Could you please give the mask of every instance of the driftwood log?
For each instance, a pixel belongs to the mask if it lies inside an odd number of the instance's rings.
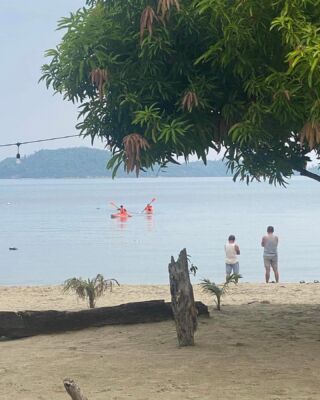
[[[82,329],[89,327],[95,327],[107,325],[144,323],[165,321],[173,318],[171,303],[160,300],[148,301],[123,304],[118,306],[97,308],[78,311],[40,311],[0,312],[0,337],[5,337],[14,339],[42,334]],[[199,315],[209,315],[207,306],[200,302],[196,302]]]
[[[88,400],[88,398],[82,393],[80,387],[71,379],[67,378],[63,380],[64,386],[67,392],[70,396],[72,400]]]
[[[169,270],[170,286],[172,304],[172,308],[175,321],[179,346],[189,346],[194,345],[194,333],[197,327],[197,311],[194,299],[193,289],[190,281],[190,277],[188,265],[187,251],[184,248],[180,253],[178,260],[176,262],[172,256],[171,258],[171,262],[168,267]]]

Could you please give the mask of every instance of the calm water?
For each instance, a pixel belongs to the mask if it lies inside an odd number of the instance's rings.
[[[224,279],[224,256],[223,247],[228,234],[235,233],[241,249],[240,269],[245,281],[263,281],[262,250],[259,243],[267,225],[274,225],[279,236],[279,262],[281,281],[292,281],[320,279],[319,243],[320,231],[320,184],[307,179],[295,178],[286,189],[258,183],[247,186],[242,183],[234,183],[228,178],[160,178],[156,179],[120,179],[113,181],[105,179],[69,180],[0,180],[0,284],[38,284],[59,283],[72,276],[93,277],[99,272],[110,278],[114,277],[123,283],[166,283],[168,279],[167,267],[171,255],[176,256],[184,246],[199,269],[196,281],[201,278],[207,277],[219,282]],[[153,197],[157,198],[154,215],[150,218],[139,214],[125,222],[111,219],[110,215],[113,211],[110,201],[125,205],[131,212],[139,212]],[[19,251],[9,251],[9,247],[17,247]]]

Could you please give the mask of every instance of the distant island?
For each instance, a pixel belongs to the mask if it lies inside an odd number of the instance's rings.
[[[29,156],[22,157],[20,165],[16,163],[16,158],[7,158],[0,162],[0,179],[41,178],[84,178],[107,177],[111,178],[113,172],[107,169],[106,166],[111,157],[111,153],[105,150],[101,150],[87,147],[77,147],[73,148],[63,148],[55,150],[41,150]],[[232,176],[225,163],[222,160],[208,161],[206,166],[200,161],[179,164],[169,164],[166,168],[160,169],[156,165],[153,170],[141,171],[140,176],[145,177],[221,177]],[[117,173],[117,178],[131,177],[135,177],[135,174],[128,174],[120,167]],[[314,167],[309,170],[315,173],[319,173],[318,168]]]
[[[75,148],[66,148],[54,150],[41,150],[29,156],[21,157],[21,164],[16,164],[16,158],[7,158],[0,162],[0,179],[39,178],[79,178],[112,177],[112,171],[105,168],[111,157],[111,153],[107,151],[91,148],[81,147]],[[223,161],[219,160],[217,161],[209,161],[205,166],[201,161],[180,164],[182,165],[169,164],[166,168],[160,170],[157,166],[153,170],[141,171],[141,177],[155,177],[159,176],[168,177],[219,177],[232,176],[227,171],[227,167]],[[135,177],[134,174],[127,175],[125,171],[120,168],[117,174],[117,178],[130,177]]]

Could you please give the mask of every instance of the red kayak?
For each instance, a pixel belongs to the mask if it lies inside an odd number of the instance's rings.
[[[126,219],[129,217],[133,217],[129,214],[124,214],[118,213],[116,214],[111,214],[111,218],[115,218]]]

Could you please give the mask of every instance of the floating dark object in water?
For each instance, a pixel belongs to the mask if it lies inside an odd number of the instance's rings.
[[[8,247],[10,248],[8,249],[13,251],[14,250],[18,250],[18,248],[16,247]]]

